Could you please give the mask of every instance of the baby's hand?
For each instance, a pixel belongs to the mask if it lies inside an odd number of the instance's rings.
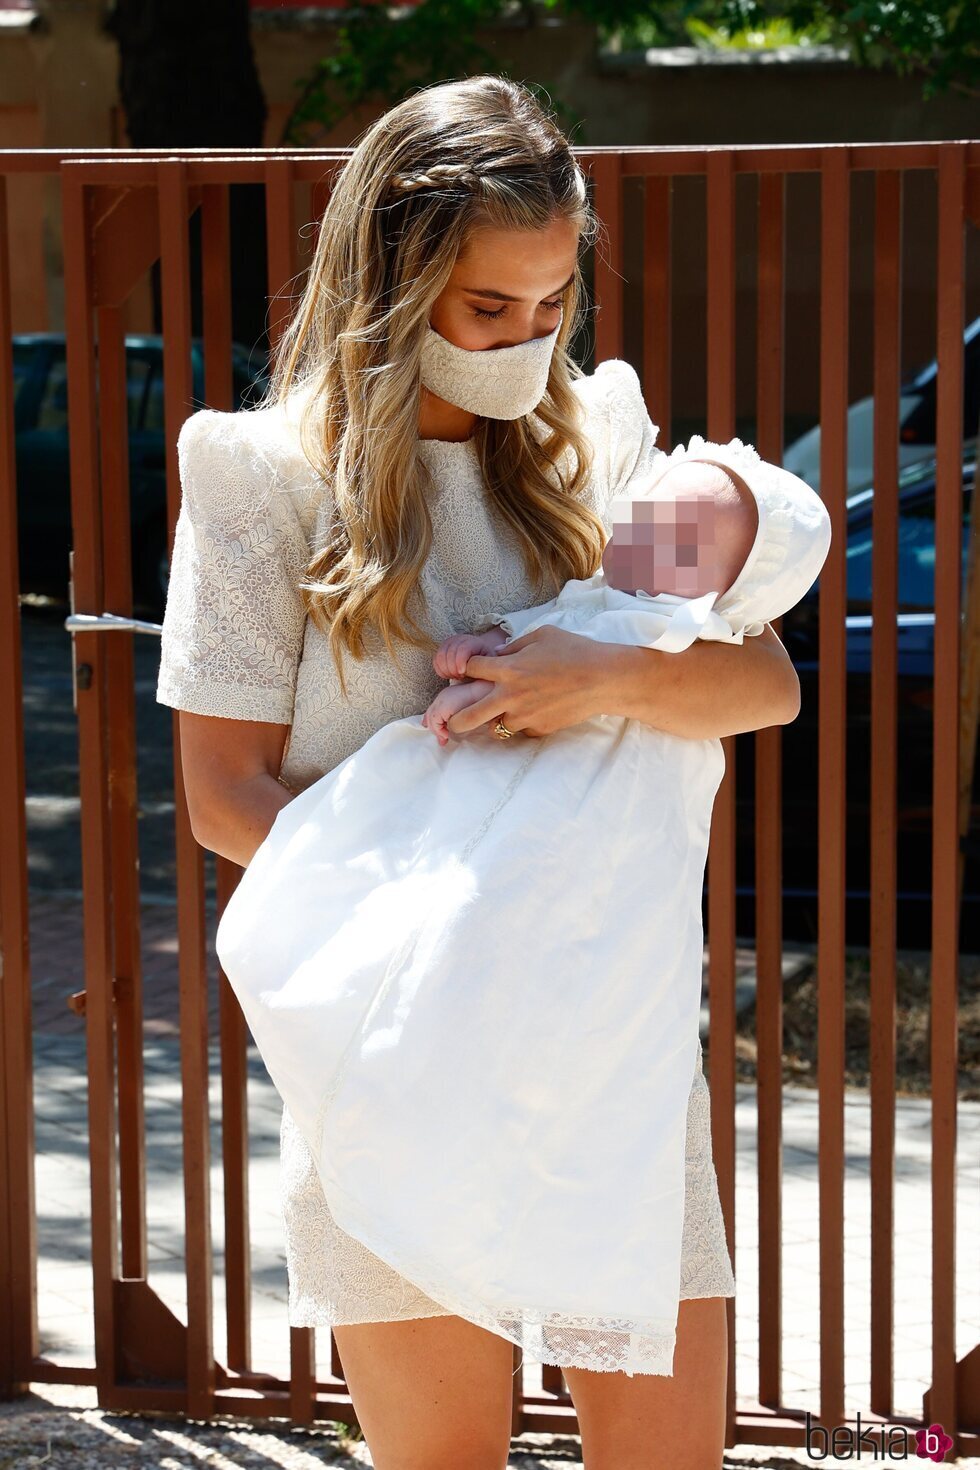
[[[465,738],[453,734],[448,728],[449,719],[470,704],[492,692],[493,686],[488,680],[468,679],[456,682],[438,692],[421,717],[421,723],[435,735],[440,745],[446,745],[451,737],[455,739]]]
[[[439,647],[433,656],[433,668],[441,678],[463,678],[468,658],[475,655],[494,655],[507,641],[507,635],[497,626],[479,634],[462,633],[450,635]]]

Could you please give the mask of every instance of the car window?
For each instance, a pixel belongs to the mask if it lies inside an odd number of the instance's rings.
[[[66,358],[62,355],[56,355],[51,358],[40,402],[37,419],[37,429],[50,431],[66,429],[68,421],[67,372]]]
[[[150,370],[144,403],[143,429],[148,432],[164,432],[165,427],[164,410],[164,385],[161,362],[155,362]]]
[[[32,349],[23,344],[14,343],[12,351],[13,381],[13,400],[16,405],[22,385],[29,373],[33,355]]]
[[[147,385],[152,379],[154,365],[152,359],[129,351],[127,355],[127,375],[128,423],[130,430],[138,430],[144,426],[144,406],[147,394]]]
[[[898,612],[903,613],[930,612],[934,610],[935,563],[935,501],[934,492],[905,501],[901,508],[898,531]],[[849,527],[846,554],[848,615],[871,614],[872,556],[872,520],[867,516]],[[965,495],[963,505],[962,567],[964,577],[968,553],[969,499]]]
[[[928,444],[935,444],[937,437],[937,373],[922,374],[922,385],[915,390],[921,393],[920,402],[903,421],[900,436],[902,442]],[[980,412],[980,333],[968,343],[964,353],[963,372],[963,436],[970,440],[977,435]]]

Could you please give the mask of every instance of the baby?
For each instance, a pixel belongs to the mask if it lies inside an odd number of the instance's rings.
[[[665,593],[687,598],[728,590],[744,564],[756,536],[759,518],[755,499],[737,471],[708,461],[681,460],[656,479],[657,498],[618,499],[612,502],[613,531],[602,556],[602,568],[607,585],[634,596],[638,590],[653,596]],[[422,716],[422,722],[444,746],[450,739],[449,720],[464,708],[493,692],[494,686],[488,679],[465,679],[466,664],[472,655],[494,655],[511,640],[499,625],[480,633],[458,633],[444,640],[433,657],[433,668],[451,683],[438,693]]]

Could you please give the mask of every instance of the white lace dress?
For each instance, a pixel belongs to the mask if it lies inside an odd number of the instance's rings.
[[[369,638],[370,658],[345,662],[348,696],[343,698],[325,636],[306,618],[297,588],[308,562],[326,489],[302,455],[294,424],[278,408],[232,414],[201,410],[185,422],[178,444],[182,489],[163,632],[157,695],[159,702],[204,714],[291,724],[280,776],[292,790],[303,790],[393,719],[421,713],[445,682],[435,675],[429,654],[402,645],[398,670],[378,638]],[[324,1326],[447,1315],[447,1310],[334,1222],[309,1147],[285,1107],[281,1127],[281,1188],[292,1326]],[[498,608],[524,609],[538,601],[508,531],[492,513],[473,442],[419,441],[417,450],[432,471],[433,546],[420,580],[426,606],[414,608],[436,637],[486,627]],[[585,407],[595,458],[588,501],[611,530],[610,503],[660,455],[636,373],[626,362],[610,359],[574,386]],[[735,1290],[711,1152],[709,1097],[699,1048],[687,1109],[686,1168],[680,1298],[730,1296]],[[621,1318],[573,1317],[555,1311],[536,1324],[532,1360],[563,1366],[662,1371],[662,1343],[646,1344],[638,1323]]]

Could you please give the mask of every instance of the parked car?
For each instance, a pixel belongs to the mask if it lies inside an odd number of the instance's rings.
[[[899,477],[897,652],[897,850],[898,928],[901,943],[914,948],[931,947],[932,758],[936,464],[934,459],[908,467]],[[871,610],[873,488],[851,495],[847,501],[846,722],[846,858],[847,930],[850,943],[869,942],[872,615]],[[818,739],[820,724],[818,674],[819,580],[804,599],[783,618],[782,639],[801,678],[802,706],[797,720],[783,728],[783,869],[785,934],[809,941],[817,933]],[[739,933],[754,933],[754,761],[745,756],[736,765]],[[960,945],[965,952],[980,952],[980,874],[975,853],[966,856]],[[967,560],[976,446],[963,458],[963,568]],[[971,830],[980,810],[980,791],[975,778]]]
[[[66,355],[64,334],[34,333],[14,336],[13,349],[20,569],[22,590],[68,598],[69,551],[72,544]],[[156,616],[162,615],[169,572],[167,555],[163,367],[163,345],[159,335],[131,335],[126,339],[129,458],[134,600]],[[266,358],[235,343],[232,350],[234,404],[239,408],[256,400],[265,381]],[[193,408],[204,403],[203,345],[197,339],[192,343]]]
[[[936,395],[938,379],[938,365],[935,359],[905,380],[900,389],[899,410],[899,461],[902,468],[934,457],[936,441]],[[854,491],[871,485],[874,477],[873,448],[874,399],[866,396],[849,406],[847,418],[848,490]],[[968,440],[976,436],[980,417],[980,320],[979,316],[964,332],[964,435]],[[796,439],[785,451],[783,462],[786,468],[797,474],[817,490],[820,484],[820,428],[818,424]]]

